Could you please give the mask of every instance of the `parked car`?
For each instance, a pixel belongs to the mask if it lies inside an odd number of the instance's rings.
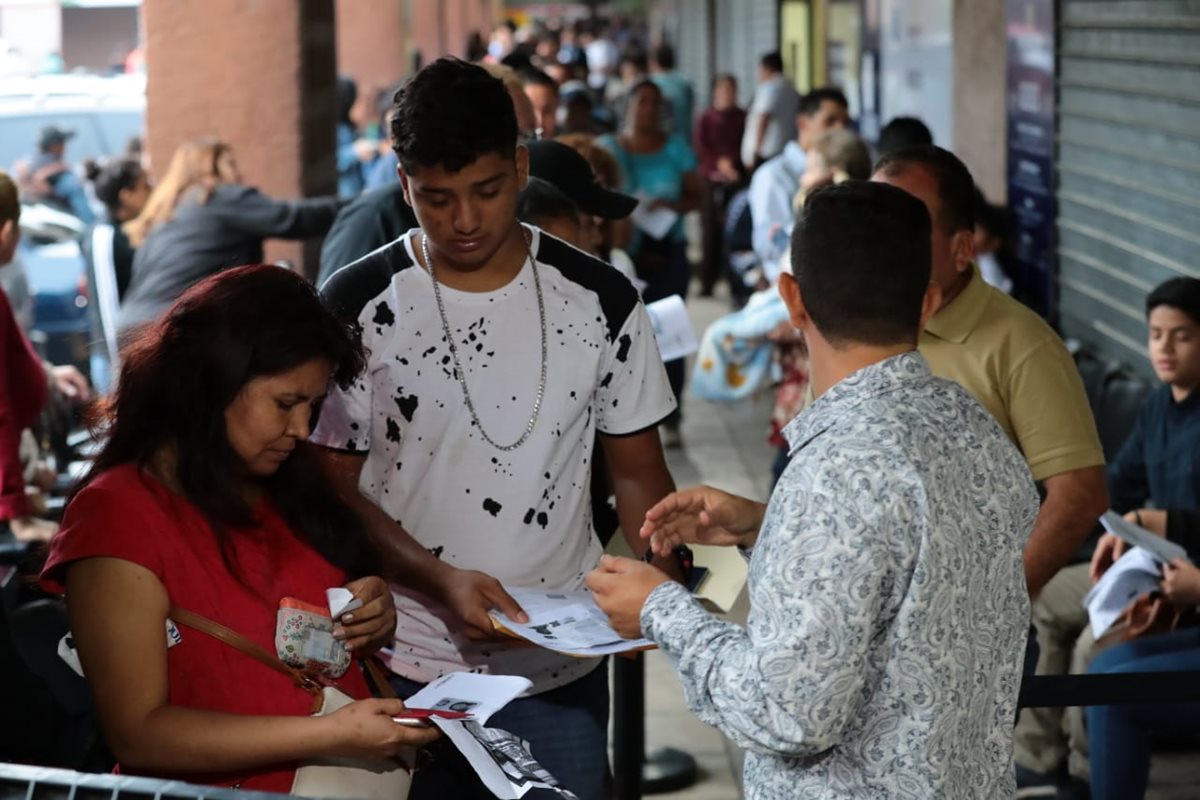
[[[89,369],[91,332],[88,316],[88,291],[84,258],[80,244],[88,227],[74,216],[45,205],[22,205],[21,224],[22,238],[13,263],[24,272],[32,301],[32,338],[42,352],[42,358],[57,364],[73,364],[87,375]]]
[[[7,169],[34,153],[40,130],[49,124],[75,131],[67,149],[67,159],[76,166],[86,159],[102,159],[123,154],[131,137],[143,135],[145,108],[144,79],[83,76],[49,76],[0,81],[0,168]],[[33,318],[30,334],[48,360],[77,366],[86,374],[90,373],[91,335],[88,308],[87,270],[80,244],[88,229],[78,219],[47,206],[33,205],[23,208],[21,223],[23,240],[17,254],[32,298]]]
[[[132,137],[143,135],[145,108],[144,83],[124,79],[72,76],[47,76],[33,79],[8,79],[0,83],[0,168],[9,169],[18,161],[29,157],[34,153],[40,130],[50,124],[73,131],[76,135],[69,141],[67,155],[73,164],[85,159],[109,157],[123,152]]]

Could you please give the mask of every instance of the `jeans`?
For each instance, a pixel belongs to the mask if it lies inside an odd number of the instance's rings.
[[[1129,704],[1089,707],[1086,711],[1087,727],[1090,743],[1092,794],[1094,800],[1142,798],[1147,790],[1150,756],[1149,737],[1151,733],[1182,734],[1200,732],[1200,702],[1164,704]],[[1107,649],[1095,657],[1090,668],[1091,673],[1119,673],[1193,671],[1200,670],[1200,629],[1191,628],[1167,634],[1150,636]]]
[[[608,761],[607,734],[609,711],[609,666],[605,663],[577,681],[541,694],[517,699],[490,718],[486,726],[509,731],[528,741],[533,757],[565,787],[584,800],[601,800],[611,793],[611,775]],[[438,742],[431,748],[433,763],[414,774],[409,800],[492,800],[494,796],[482,784],[464,758],[447,742]],[[401,698],[409,697],[424,686],[394,675],[390,683]],[[524,796],[530,800],[557,798],[557,793],[536,788]]]
[[[638,269],[638,276],[648,284],[642,294],[645,302],[650,303],[676,294],[686,300],[691,276],[691,267],[687,257],[687,244],[684,238],[669,240],[666,263],[652,270]],[[676,359],[665,364],[669,382],[677,403],[677,410],[666,419],[667,424],[678,424],[681,418],[686,372],[685,359]],[[634,260],[636,266],[638,260],[635,255]]]

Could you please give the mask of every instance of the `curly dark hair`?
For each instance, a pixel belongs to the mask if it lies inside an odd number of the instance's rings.
[[[227,270],[198,283],[182,295],[160,320],[137,329],[121,350],[122,365],[116,392],[107,403],[93,410],[91,421],[106,441],[87,474],[74,489],[76,494],[102,472],[129,463],[152,472],[157,458],[168,446],[175,451],[174,479],[185,499],[197,508],[210,524],[232,573],[239,574],[230,556],[231,537],[256,525],[255,512],[244,496],[239,458],[228,441],[224,412],[251,379],[282,373],[321,357],[333,363],[333,382],[346,389],[366,368],[359,331],[339,321],[323,306],[315,289],[300,276],[275,265],[254,265]],[[271,477],[259,479],[264,493],[292,530],[330,562],[355,576],[368,573],[373,559],[362,522],[323,477],[308,448],[298,448]]]
[[[452,57],[442,57],[420,70],[395,95],[391,126],[393,147],[405,173],[413,174],[422,166],[440,166],[450,172],[457,172],[483,155],[497,153],[506,158],[515,158],[518,136],[518,125],[511,97],[502,82],[480,67]]]

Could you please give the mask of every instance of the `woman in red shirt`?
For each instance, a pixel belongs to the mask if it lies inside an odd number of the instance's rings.
[[[7,296],[0,289],[0,523],[6,523],[15,538],[22,541],[46,541],[58,530],[54,523],[37,517],[27,494],[20,454],[21,432],[34,422],[49,399],[48,389],[53,388],[66,399],[81,402],[88,401],[90,391],[86,381],[75,367],[43,364],[17,322]],[[0,170],[0,268],[13,260],[20,237],[19,223],[21,210],[17,186],[10,176]]]
[[[42,577],[44,586],[65,591],[73,636],[105,736],[123,772],[275,792],[289,791],[298,762],[329,756],[384,758],[434,739],[434,731],[398,725],[390,718],[404,708],[398,700],[363,699],[327,716],[311,717],[312,697],[288,678],[227,644],[169,619],[172,605],[202,615],[276,652],[276,614],[284,597],[324,607],[326,589],[345,585],[364,605],[336,621],[333,635],[355,656],[367,656],[392,637],[396,618],[392,598],[382,578],[365,576],[375,564],[363,527],[297,447],[308,436],[312,417],[331,380],[344,387],[358,378],[365,360],[355,334],[325,311],[311,285],[285,269],[262,265],[234,269],[198,284],[182,296],[160,321],[142,330],[125,348],[118,388],[103,421],[106,444],[70,502]],[[357,662],[336,683],[351,698],[370,697]]]

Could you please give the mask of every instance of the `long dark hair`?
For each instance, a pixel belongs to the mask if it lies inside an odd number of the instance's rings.
[[[92,161],[85,162],[86,177],[92,182],[96,196],[104,205],[110,216],[116,220],[121,208],[120,193],[125,190],[133,189],[146,174],[138,160],[123,158],[103,164]]]
[[[122,350],[122,365],[116,392],[108,403],[96,410],[93,421],[106,441],[76,493],[102,472],[127,463],[150,469],[166,447],[174,450],[174,480],[184,498],[200,511],[214,530],[227,564],[237,576],[237,566],[230,557],[231,536],[255,525],[255,513],[243,494],[245,470],[227,439],[224,412],[251,379],[282,373],[320,357],[333,363],[333,381],[344,389],[364,371],[365,359],[358,333],[326,311],[313,287],[299,275],[270,264],[231,269],[202,281],[183,294],[162,318],[137,330]],[[273,476],[260,480],[265,495],[296,534],[336,566],[355,576],[367,573],[373,559],[362,522],[328,484],[306,448],[297,448]]]

